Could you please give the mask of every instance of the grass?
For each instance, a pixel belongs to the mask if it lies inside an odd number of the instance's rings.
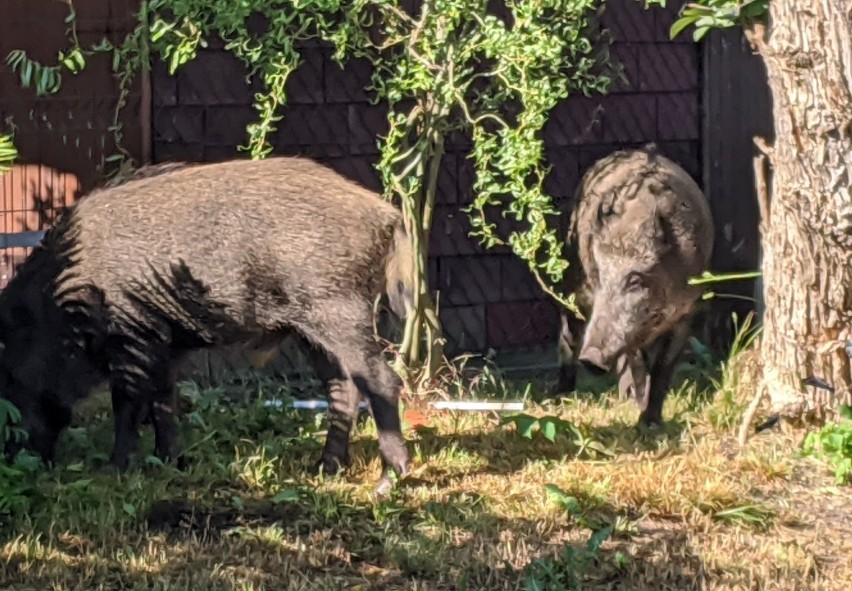
[[[35,590],[154,589],[158,590],[389,589],[433,590],[694,589],[852,589],[849,488],[838,486],[823,462],[798,452],[801,434],[773,429],[753,438],[745,451],[736,449],[736,420],[751,392],[739,392],[722,373],[715,397],[688,380],[667,400],[663,429],[636,431],[634,405],[611,394],[587,395],[533,404],[524,417],[507,419],[487,414],[420,411],[422,424],[405,431],[413,454],[413,475],[386,499],[376,500],[371,493],[380,473],[373,421],[362,421],[354,437],[351,470],[337,478],[310,477],[306,471],[322,449],[323,433],[319,414],[264,408],[263,399],[287,394],[279,384],[246,384],[247,398],[239,404],[227,402],[219,392],[185,388],[193,406],[182,422],[191,464],[182,472],[141,455],[131,473],[118,476],[106,464],[112,429],[106,396],[95,397],[79,409],[77,424],[62,440],[58,467],[48,472],[17,468],[15,509],[0,515],[0,589]],[[495,389],[500,397],[542,398],[540,386],[507,384],[492,373],[475,386],[480,397]],[[147,428],[142,449],[152,450],[151,433]]]

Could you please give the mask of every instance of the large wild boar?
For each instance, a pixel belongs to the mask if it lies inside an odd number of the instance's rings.
[[[155,430],[155,454],[165,461],[177,457],[174,368],[184,355],[199,348],[245,343],[261,348],[274,346],[293,330],[314,345],[312,353],[319,374],[330,391],[330,426],[319,466],[332,473],[347,462],[350,431],[361,395],[366,397],[378,429],[384,484],[389,468],[405,476],[409,457],[400,428],[398,378],[384,359],[372,327],[373,301],[384,292],[394,313],[403,317],[410,298],[410,245],[399,212],[379,196],[310,160],[292,157],[275,157],[260,161],[239,160],[213,164],[178,166],[88,194],[59,218],[0,295],[0,393],[20,409],[31,447],[48,462],[54,457],[58,435],[70,423],[73,406],[99,382],[109,379],[116,428],[112,463],[125,470],[138,443],[140,421],[148,411]]]
[[[634,397],[641,410],[640,423],[662,423],[662,408],[676,361],[688,337],[688,320],[702,291],[688,284],[688,278],[707,270],[713,246],[714,227],[709,206],[699,187],[681,167],[659,153],[653,143],[640,149],[618,151],[596,162],[584,175],[576,194],[576,208],[571,220],[568,241],[572,262],[566,281],[575,289],[579,284],[578,303],[587,320],[578,355],[576,345],[582,326],[568,310],[562,312],[562,330],[560,338],[560,377],[557,389],[563,392],[575,389],[575,358],[594,371],[610,371],[615,365],[621,394]]]

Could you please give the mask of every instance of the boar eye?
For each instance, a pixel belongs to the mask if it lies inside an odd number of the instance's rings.
[[[641,289],[646,286],[645,277],[641,273],[637,272],[631,272],[627,277],[625,281],[625,287],[627,291],[635,291]]]

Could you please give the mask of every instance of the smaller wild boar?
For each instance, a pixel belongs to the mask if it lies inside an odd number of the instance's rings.
[[[203,165],[174,165],[142,172],[129,182],[91,192],[60,217],[0,295],[0,393],[20,409],[31,447],[46,461],[52,461],[59,433],[70,423],[73,406],[106,378],[110,383],[115,425],[112,462],[123,471],[138,444],[140,422],[149,415],[155,431],[155,454],[165,461],[178,457],[175,417],[175,367],[188,352],[201,348],[245,344],[263,353],[294,332],[312,344],[311,357],[330,394],[329,430],[319,467],[332,474],[347,462],[350,431],[363,395],[377,424],[385,485],[389,468],[404,476],[410,459],[401,432],[398,402],[400,381],[383,357],[373,331],[373,301],[384,293],[394,314],[404,317],[411,295],[411,246],[398,210],[374,193],[308,159],[276,156],[260,161],[239,160]]]
[[[570,311],[563,310],[560,340],[560,375],[556,390],[563,392],[575,389],[576,359],[595,372],[607,371],[616,367],[621,395],[634,397],[641,411],[640,423],[662,423],[662,408],[677,359],[683,349],[688,335],[688,321],[702,290],[688,284],[688,278],[704,271],[709,264],[713,246],[714,226],[708,203],[694,180],[679,166],[659,153],[653,143],[640,149],[618,151],[596,162],[584,175],[576,194],[576,209],[571,217],[568,242],[570,268],[565,280],[569,290],[580,288],[576,299],[587,321],[578,355],[575,347],[583,326]]]

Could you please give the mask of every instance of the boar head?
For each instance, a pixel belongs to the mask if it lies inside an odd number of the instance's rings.
[[[652,216],[638,227],[634,227],[629,235],[608,243],[606,234],[594,240],[591,250],[597,272],[592,311],[585,332],[579,360],[588,367],[601,371],[609,371],[619,356],[645,348],[670,329],[690,311],[696,294],[686,283],[687,276],[667,235],[665,221],[657,216]]]

